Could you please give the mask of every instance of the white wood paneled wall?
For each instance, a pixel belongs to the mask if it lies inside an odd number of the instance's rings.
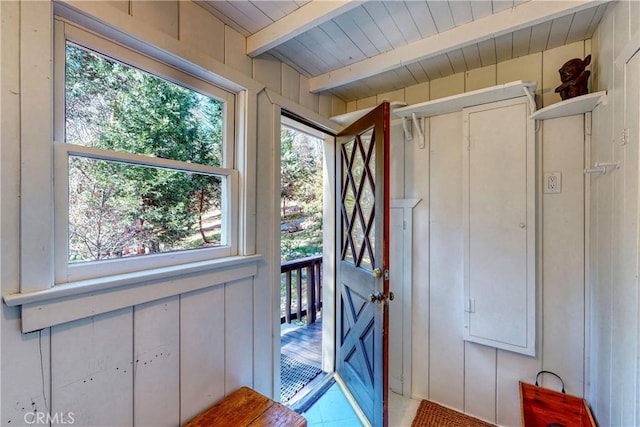
[[[598,90],[608,90],[608,103],[593,112],[592,160],[601,162],[620,161],[620,168],[609,174],[591,177],[592,194],[591,213],[593,225],[590,238],[593,256],[591,267],[592,332],[591,337],[591,402],[599,424],[605,426],[640,425],[640,367],[638,361],[640,354],[640,300],[638,277],[639,245],[638,238],[640,223],[638,202],[640,198],[638,146],[639,142],[640,90],[640,33],[637,26],[640,21],[640,4],[636,1],[622,1],[609,9],[595,35],[593,45],[596,63],[594,69]]]
[[[538,201],[540,219],[538,309],[538,344],[535,358],[463,341],[462,188],[462,113],[453,113],[425,119],[426,149],[420,149],[415,141],[405,142],[404,197],[423,199],[414,211],[413,332],[412,396],[419,398],[427,398],[498,424],[509,426],[520,425],[518,380],[532,382],[539,369],[552,370],[563,376],[569,393],[583,397],[586,387],[586,298],[584,266],[584,166],[584,115],[546,121],[538,126],[538,171],[562,171],[563,193],[540,196]],[[581,42],[464,73],[460,73],[422,85],[349,103],[347,109],[354,109],[386,99],[415,103],[521,79],[538,81],[538,100],[547,105],[560,100],[552,91],[560,82],[556,71],[568,58],[581,57],[590,52],[590,42]],[[549,379],[544,385],[555,387],[555,383]]]
[[[178,425],[241,385],[251,386],[268,395],[274,395],[279,385],[274,379],[273,367],[278,365],[273,331],[275,327],[272,285],[276,268],[269,263],[259,263],[257,276],[151,302],[25,334],[20,333],[20,309],[2,304],[1,329],[1,396],[0,425],[26,425],[25,415],[34,412],[74,412],[75,425],[87,426],[122,425]],[[345,112],[345,103],[332,96],[309,94],[307,80],[274,58],[266,56],[253,60],[244,55],[244,38],[190,1],[75,2],[87,14],[116,27],[131,30],[141,39],[160,46],[171,45],[188,57],[229,70],[241,80],[261,83],[304,110],[327,117]],[[21,71],[21,49],[30,50],[32,37],[20,37],[28,30],[41,37],[52,37],[47,25],[41,26],[39,22],[52,22],[52,2],[17,2],[0,2],[1,81],[0,106],[2,113],[0,159],[1,210],[0,273],[3,295],[20,291],[20,164],[20,138],[24,129],[33,129],[33,117],[21,114],[21,105],[26,105],[26,88],[49,84],[45,80],[34,81]],[[258,174],[262,177],[254,203],[257,207],[256,249],[258,253],[271,253],[277,226],[275,215],[279,192],[268,186],[275,181],[273,138],[280,133],[275,129],[274,107],[263,93],[258,98],[258,123],[247,126],[258,134]],[[25,268],[37,273],[42,259],[33,257],[23,259]],[[20,24],[27,18],[31,26]]]

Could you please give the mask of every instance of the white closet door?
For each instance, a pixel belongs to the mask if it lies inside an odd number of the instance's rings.
[[[482,105],[463,110],[464,130],[464,145],[465,263],[465,339],[483,344],[531,355],[535,353],[535,154],[533,123],[529,118],[528,100],[524,97],[511,100]]]

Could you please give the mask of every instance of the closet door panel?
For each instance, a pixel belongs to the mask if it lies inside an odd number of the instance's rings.
[[[534,181],[531,176],[535,166],[535,152],[530,137],[528,102],[524,99],[516,99],[464,109],[465,177],[464,208],[465,220],[465,339],[496,347],[529,354],[533,351],[532,329],[534,316],[535,282],[531,280],[535,269],[535,240],[534,198]]]

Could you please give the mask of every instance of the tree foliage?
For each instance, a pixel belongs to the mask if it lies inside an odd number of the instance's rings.
[[[282,212],[281,259],[285,261],[322,253],[322,193],[323,189],[322,180],[323,163],[322,158],[322,144],[320,140],[288,128],[283,127],[281,134],[281,208]]]
[[[136,69],[68,44],[66,63],[66,142],[100,149],[216,166],[221,166],[223,142],[223,106],[221,102]],[[70,260],[82,261],[185,248],[199,226],[205,244],[209,239],[202,229],[203,214],[220,209],[221,191],[221,178],[212,176],[103,160],[97,160],[71,156],[70,160],[69,187]]]

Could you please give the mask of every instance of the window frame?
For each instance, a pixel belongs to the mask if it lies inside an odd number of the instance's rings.
[[[20,159],[17,194],[20,204],[18,237],[19,255],[19,290],[1,296],[7,307],[21,307],[21,331],[25,333],[165,298],[241,280],[251,281],[263,275],[259,266],[265,262],[263,256],[256,253],[257,213],[257,154],[259,93],[267,92],[264,85],[222,63],[188,42],[169,37],[138,20],[117,13],[102,15],[103,9],[94,2],[81,2],[73,5],[63,2],[27,2],[21,8],[19,75],[22,84],[19,91],[19,146]],[[238,191],[234,193],[236,210],[231,219],[237,223],[237,255],[138,271],[64,283],[55,283],[54,198],[54,115],[61,113],[59,109],[54,111],[55,91],[54,69],[62,65],[53,61],[65,43],[55,43],[53,39],[65,34],[59,30],[65,23],[82,29],[195,76],[235,95],[235,137],[234,158]]]
[[[134,273],[157,268],[177,266],[238,255],[239,243],[239,175],[236,163],[236,94],[178,68],[70,23],[56,18],[54,25],[54,136],[53,146],[54,166],[54,287],[72,282],[129,273]],[[222,229],[225,244],[214,247],[176,251],[132,257],[76,263],[68,263],[69,237],[68,214],[68,160],[71,155],[147,166],[217,175],[223,177],[223,195],[222,208],[224,221]],[[151,74],[160,78],[223,102],[223,135],[224,141],[222,167],[215,167],[122,152],[104,150],[65,143],[65,88],[66,46],[67,42]]]

